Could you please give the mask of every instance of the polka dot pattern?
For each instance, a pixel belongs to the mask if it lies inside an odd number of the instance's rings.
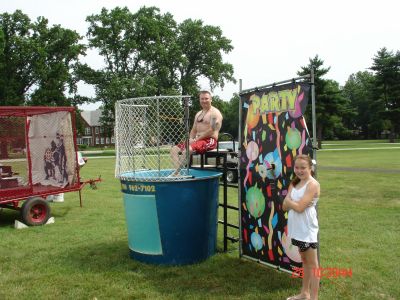
[[[297,239],[292,239],[292,244],[295,246],[299,247],[300,252],[304,252],[310,248],[317,249],[318,247],[318,243],[311,243],[295,240]]]

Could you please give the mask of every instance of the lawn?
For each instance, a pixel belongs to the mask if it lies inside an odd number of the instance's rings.
[[[0,299],[208,299],[284,299],[300,290],[301,280],[293,278],[288,274],[238,257],[238,244],[228,242],[229,252],[222,253],[222,234],[219,228],[218,253],[202,263],[183,267],[168,267],[143,264],[129,258],[122,197],[119,183],[114,177],[114,157],[98,159],[91,157],[82,171],[83,178],[93,178],[101,175],[104,180],[95,191],[88,188],[83,189],[83,208],[79,207],[78,193],[65,194],[65,203],[51,203],[52,214],[55,218],[55,224],[18,230],[12,227],[19,213],[6,209],[0,210]],[[397,299],[400,294],[400,274],[397,268],[400,264],[400,233],[399,229],[400,203],[399,189],[400,183],[400,149],[391,149],[389,144],[376,145],[379,141],[364,142],[351,141],[352,148],[366,148],[383,147],[388,149],[360,150],[340,150],[328,151],[328,145],[318,152],[318,176],[322,189],[319,208],[321,256],[321,267],[352,269],[352,277],[341,277],[334,279],[323,278],[320,293],[321,299]],[[237,189],[229,189],[229,202],[237,205]],[[331,149],[347,148],[348,142],[335,142]],[[237,223],[237,213],[230,213],[229,219]],[[230,235],[238,235],[231,228]]]

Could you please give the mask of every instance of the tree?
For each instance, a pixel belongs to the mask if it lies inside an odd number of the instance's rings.
[[[18,10],[11,14],[5,13],[0,15],[0,101],[0,105],[23,105],[25,102],[25,94],[35,82],[32,74],[36,62],[35,57],[34,46],[31,40],[31,35],[32,25],[28,16]]]
[[[75,72],[79,65],[79,56],[85,54],[85,46],[78,43],[81,38],[75,31],[63,28],[59,25],[48,28],[48,20],[40,16],[37,21],[33,26],[34,30],[35,44],[37,45],[39,54],[37,58],[36,65],[34,72],[37,88],[32,93],[28,104],[33,105],[69,106],[71,105],[78,106],[89,99],[77,95],[77,83],[79,79]]]
[[[222,52],[228,53],[232,48],[229,40],[222,36],[221,30],[217,27],[203,25],[202,21],[187,20],[178,25],[169,13],[161,14],[157,7],[143,7],[133,14],[126,8],[117,8],[109,11],[103,7],[100,14],[87,17],[89,27],[87,35],[90,47],[98,49],[100,55],[104,57],[105,67],[99,70],[93,70],[87,66],[80,67],[80,73],[87,83],[95,85],[96,99],[103,102],[103,124],[112,124],[114,120],[114,107],[115,101],[126,98],[167,94],[188,94],[194,97],[193,106],[196,111],[198,107],[198,80],[202,77],[208,78],[212,87],[223,86],[226,80],[233,80],[233,66],[222,61]]]
[[[354,129],[354,118],[356,114],[355,110],[350,104],[350,100],[343,96],[342,90],[336,81],[328,79],[325,86],[324,92],[321,96],[320,99],[325,102],[323,121],[324,126],[323,131],[323,139],[349,139],[352,135],[352,129]]]
[[[377,101],[382,104],[381,115],[383,118],[388,120],[391,124],[390,128],[391,132],[390,137],[390,142],[394,142],[396,134],[399,132],[400,128],[400,53],[398,50],[395,54],[391,51],[389,51],[385,48],[381,48],[373,58],[373,63],[371,70],[375,71],[375,88],[374,90]]]
[[[350,75],[343,88],[343,96],[350,100],[351,105],[357,113],[354,117],[354,124],[347,124],[350,129],[359,130],[365,139],[372,138],[377,138],[382,130],[384,125],[380,113],[383,109],[383,105],[375,100],[373,91],[375,83],[375,79],[373,74],[367,71],[362,72],[358,72],[355,74]]]
[[[100,14],[88,16],[86,20],[89,24],[87,35],[89,42],[89,47],[97,49],[99,53],[104,59],[105,67],[99,70],[94,70],[86,65],[81,67],[79,71],[87,83],[95,86],[97,100],[102,102],[103,114],[101,121],[107,127],[112,127],[114,120],[114,107],[117,100],[136,97],[170,93],[177,94],[178,90],[175,71],[176,67],[174,58],[179,57],[176,51],[175,30],[177,25],[170,14],[161,15],[156,7],[142,8],[134,15],[126,8],[116,8],[109,11],[103,7]]]
[[[318,147],[321,148],[321,143],[323,139],[327,139],[335,137],[336,135],[345,130],[345,126],[343,124],[343,115],[351,113],[349,110],[349,106],[346,99],[341,94],[338,83],[332,80],[321,79],[325,75],[329,72],[330,68],[323,68],[323,61],[316,54],[315,58],[309,59],[309,65],[301,67],[301,71],[298,72],[298,75],[303,76],[310,74],[312,69],[314,69],[315,82],[316,114],[317,135]],[[308,105],[306,115],[307,120],[311,120],[311,105]]]
[[[1,83],[0,88],[0,95],[3,105],[19,105],[26,104],[57,105],[56,100],[61,100],[63,105],[67,104],[64,92],[68,85],[68,92],[76,92],[76,80],[73,75],[73,64],[78,63],[78,56],[84,53],[84,46],[78,44],[79,36],[76,32],[62,28],[58,25],[51,28],[47,28],[48,22],[44,17],[39,17],[36,23],[31,23],[30,19],[19,10],[11,15],[6,13],[1,15],[0,20],[3,38],[0,68]],[[80,98],[75,95],[76,99]]]
[[[239,103],[240,99],[239,94],[235,93],[228,103],[225,112],[223,116],[224,116],[222,131],[230,133],[235,139],[236,140],[238,139],[239,125]]]
[[[5,106],[35,105],[54,106],[67,105],[76,105],[89,99],[77,95],[77,83],[79,79],[74,72],[79,63],[79,56],[84,54],[85,47],[79,43],[80,37],[76,32],[63,28],[58,25],[49,28],[47,19],[39,17],[36,22],[32,22],[27,15],[23,14],[19,9],[12,14],[4,13],[0,15],[0,105]],[[14,132],[18,126],[18,119],[9,118],[2,120],[2,129],[9,128],[7,137],[12,136],[12,138],[3,138],[0,144],[0,154],[4,159],[7,155],[7,149],[9,144],[17,140],[18,134]]]
[[[36,22],[32,22],[27,15],[23,14],[19,9],[12,14],[5,13],[0,15],[0,105],[7,105],[68,105],[81,103],[89,99],[76,95],[77,89],[76,85],[79,79],[75,73],[79,60],[79,56],[85,54],[85,47],[79,43],[80,37],[75,31],[63,28],[58,25],[52,27],[48,27],[48,20],[43,17],[39,17]]]
[[[196,112],[200,109],[200,105],[197,100],[199,91],[198,82],[199,78],[207,78],[212,89],[217,86],[224,87],[226,81],[236,82],[233,76],[233,66],[228,63],[224,63],[222,57],[222,53],[228,53],[232,50],[231,41],[223,36],[220,28],[214,26],[206,25],[200,20],[187,19],[179,25],[177,33],[177,43],[181,53],[179,62],[178,71],[179,86],[183,95],[190,95],[197,101],[193,101],[193,108],[190,113],[191,119],[193,119]],[[215,104],[215,96],[213,99]]]
[[[229,53],[233,48],[231,41],[222,35],[222,31],[219,27],[207,25],[203,25],[202,20],[193,20],[189,19],[182,22],[178,28],[177,38],[178,46],[181,52],[181,57],[179,65],[180,85],[182,88],[182,94],[187,94],[192,95],[197,94],[198,88],[198,79],[202,77],[207,78],[212,89],[217,86],[224,87],[225,81],[236,81],[233,77],[233,66],[228,63],[224,63],[222,57],[222,53]]]

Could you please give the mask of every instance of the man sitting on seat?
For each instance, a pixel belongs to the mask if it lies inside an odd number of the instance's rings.
[[[190,155],[194,151],[199,154],[202,154],[208,151],[215,149],[217,146],[218,135],[221,127],[223,118],[222,115],[218,109],[212,106],[212,96],[210,91],[202,90],[199,95],[199,99],[202,109],[196,114],[190,134],[189,143],[189,151]],[[173,174],[174,176],[178,176],[186,158],[182,153],[186,146],[184,142],[171,148],[171,155],[174,166],[176,170]]]

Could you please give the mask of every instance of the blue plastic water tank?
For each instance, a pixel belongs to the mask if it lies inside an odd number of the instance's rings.
[[[223,174],[215,171],[190,169],[190,177],[177,181],[137,181],[138,171],[129,181],[129,174],[124,174],[124,178],[121,182],[125,208],[130,254],[132,258],[146,263],[174,265],[190,264],[202,261],[215,253],[217,240],[219,177]],[[154,171],[140,171],[140,178],[146,178],[146,172],[148,172],[150,178],[154,175]],[[170,174],[172,170],[163,170],[166,174]]]

